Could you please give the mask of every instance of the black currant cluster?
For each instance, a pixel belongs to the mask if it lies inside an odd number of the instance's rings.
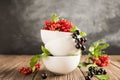
[[[43,80],[47,79],[47,75],[48,77],[47,73],[42,73],[41,76]]]
[[[102,68],[101,68],[90,66],[88,69],[88,73],[86,77],[85,75],[85,80],[89,80],[95,75],[106,75],[107,74],[106,70],[105,70]]]
[[[81,49],[82,51],[86,50],[86,48],[84,44],[87,40],[87,38],[85,37],[78,38],[80,37],[78,37],[80,34],[79,30],[77,30],[72,34],[72,38],[76,39],[75,40],[76,45],[74,46],[78,49]]]

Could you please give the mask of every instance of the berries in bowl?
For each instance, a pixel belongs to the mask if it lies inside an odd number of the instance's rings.
[[[60,19],[55,13],[51,18],[51,20],[49,21],[45,21],[43,28],[39,31],[41,32],[40,35],[41,33],[41,38],[44,44],[45,43],[46,45],[46,43],[55,39],[67,36],[70,36],[72,34],[70,30],[73,26],[73,24],[69,21],[64,19]]]

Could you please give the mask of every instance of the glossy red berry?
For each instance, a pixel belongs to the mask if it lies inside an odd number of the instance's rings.
[[[38,69],[42,66],[40,65],[42,64],[38,63],[36,64],[35,65],[35,69],[38,70],[40,70]]]

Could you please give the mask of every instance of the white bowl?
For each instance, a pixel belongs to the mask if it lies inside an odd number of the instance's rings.
[[[43,63],[48,70],[54,73],[61,74],[66,74],[71,72],[76,69],[80,61],[80,56],[82,55],[79,55],[75,56],[49,56],[45,58],[43,58],[42,62],[43,60]]]
[[[81,50],[79,48],[78,50],[75,46],[75,40],[70,36],[66,36],[68,37],[59,38],[51,41],[45,44],[45,47],[50,51],[52,55],[57,56],[66,56],[70,54],[73,54]]]
[[[41,38],[44,44],[45,42],[45,44],[48,43],[50,41],[55,40],[55,39],[67,36],[71,36],[72,33],[68,32],[64,32],[56,31],[45,30],[41,30]]]

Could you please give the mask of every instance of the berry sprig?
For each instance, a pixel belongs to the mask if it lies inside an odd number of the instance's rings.
[[[107,66],[109,63],[109,56],[107,54],[103,53],[103,50],[109,47],[109,44],[105,43],[103,40],[99,40],[97,41],[92,45],[90,46],[88,55],[90,56],[88,56],[89,60],[90,60],[97,65],[101,67]]]
[[[91,66],[97,66],[95,67],[89,67],[88,70],[88,74],[85,78],[85,80],[89,80],[94,76],[98,78],[100,80],[108,80],[109,78],[109,76],[105,74],[107,73],[106,70],[102,69],[104,68],[99,68],[101,67],[108,66],[109,62],[109,56],[107,54],[103,53],[103,49],[107,49],[105,48],[109,47],[109,44],[105,43],[103,40],[99,40],[95,42],[95,43],[90,46],[88,55],[87,56],[86,60],[78,65],[78,67],[86,66],[84,67],[88,66],[86,67]]]
[[[108,80],[109,78],[110,77],[106,75],[107,73],[108,72],[104,69],[99,67],[90,66],[88,69],[88,72],[86,77],[85,75],[85,80],[92,80],[90,79],[94,76],[98,78],[100,80]]]
[[[80,49],[84,51],[85,49],[86,51],[86,47],[84,45],[87,40],[87,38],[83,36],[83,37],[80,38],[80,31],[79,30],[75,30],[72,35],[72,38],[75,39],[75,43],[76,43],[75,47],[78,49]]]
[[[23,74],[27,75],[32,73],[33,72],[31,67],[23,67],[18,70],[18,71]],[[41,65],[42,64],[38,63],[36,64],[35,65],[35,71],[39,70],[41,66]]]

